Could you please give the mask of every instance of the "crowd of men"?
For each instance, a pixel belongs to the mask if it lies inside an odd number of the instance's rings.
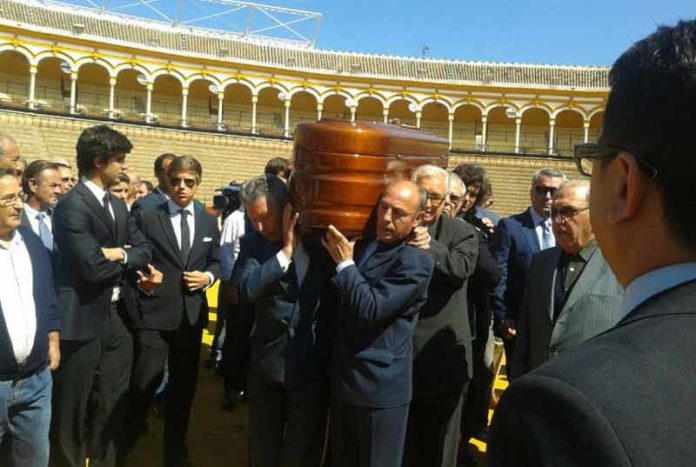
[[[390,180],[376,205],[374,231],[359,238],[348,238],[333,225],[322,231],[306,230],[289,197],[290,164],[285,159],[271,159],[265,171],[237,188],[240,204],[219,220],[195,199],[204,171],[196,158],[163,153],[154,162],[157,188],[127,175],[127,158],[133,147],[124,135],[106,125],[87,128],[76,144],[77,179],[67,160],[26,162],[12,137],[0,135],[0,452],[2,465],[71,467],[124,465],[146,429],[149,409],[156,401],[164,402],[164,466],[189,466],[187,431],[197,384],[203,330],[208,326],[207,290],[219,280],[219,316],[210,362],[225,374],[225,406],[233,410],[242,394],[248,399],[251,458],[254,466],[449,467],[474,463],[466,448],[470,437],[489,440],[487,417],[492,392],[494,335],[503,339],[511,384],[499,403],[491,428],[488,461],[491,466],[692,465],[696,457],[691,439],[696,432],[690,407],[696,349],[693,344],[696,223],[687,208],[694,197],[695,147],[690,132],[696,123],[689,103],[696,103],[696,21],[662,28],[624,53],[612,68],[604,127],[598,143],[579,145],[574,156],[580,173],[591,178],[571,180],[554,167],[538,170],[531,179],[529,209],[502,220],[491,211],[492,189],[483,167],[466,163],[449,172],[432,164],[414,168],[410,178]]]

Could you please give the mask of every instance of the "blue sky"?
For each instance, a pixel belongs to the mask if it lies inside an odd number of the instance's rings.
[[[423,43],[429,46],[428,57],[456,59],[555,64],[610,65],[619,54],[634,42],[655,30],[658,24],[674,24],[679,18],[696,19],[696,0],[494,0],[432,0],[428,1],[364,0],[276,0],[267,2],[280,6],[317,11],[324,14],[318,44],[320,48],[397,55],[420,56]]]

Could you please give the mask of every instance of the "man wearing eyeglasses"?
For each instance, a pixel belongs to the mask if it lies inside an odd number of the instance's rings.
[[[517,378],[594,336],[614,326],[620,318],[623,291],[605,261],[596,243],[590,222],[589,204],[590,186],[589,181],[570,181],[562,184],[554,195],[551,214],[557,246],[540,252],[533,257],[527,277],[524,296],[517,322],[517,333],[514,354],[509,366],[511,379]]]
[[[162,283],[153,287],[141,285],[137,291],[139,309],[132,319],[135,329],[135,360],[131,386],[133,404],[132,408],[131,433],[135,438],[142,433],[150,404],[161,381],[166,363],[169,371],[164,422],[164,467],[187,465],[188,450],[186,440],[188,425],[197,381],[202,332],[208,323],[208,305],[205,292],[219,276],[219,233],[216,220],[193,201],[202,179],[202,167],[197,159],[187,156],[180,156],[172,160],[169,169],[170,198],[155,209],[144,209],[137,218],[138,226],[152,246],[152,270],[163,275]]]
[[[510,362],[514,353],[514,342],[516,331],[515,324],[519,311],[527,272],[533,255],[555,245],[550,216],[552,197],[558,187],[565,179],[565,175],[557,169],[544,168],[537,171],[532,178],[530,193],[531,205],[526,211],[501,220],[497,226],[491,239],[491,248],[502,274],[502,279],[491,295],[491,306],[498,330],[504,342],[506,355]]]
[[[694,391],[696,384],[694,330],[696,326],[696,219],[692,213],[696,192],[694,159],[696,118],[692,103],[696,102],[696,21],[680,21],[674,27],[660,26],[656,32],[631,46],[611,67],[604,123],[598,144],[576,153],[579,166],[591,169],[590,217],[598,245],[620,284],[625,288],[620,320],[614,328],[578,346],[514,382],[503,396],[493,421],[489,466],[679,466],[693,465],[696,454],[696,435]]]
[[[428,299],[420,311],[414,342],[413,398],[410,406],[404,466],[456,466],[462,404],[472,373],[472,348],[467,295],[468,282],[475,269],[479,252],[478,238],[475,229],[470,224],[443,214],[445,200],[448,195],[449,173],[440,167],[425,165],[414,170],[412,180],[427,193],[427,204],[422,226],[415,227],[409,244],[429,253],[435,264],[432,278],[428,290]]]

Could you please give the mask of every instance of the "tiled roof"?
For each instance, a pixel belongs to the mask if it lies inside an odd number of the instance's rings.
[[[18,1],[4,0],[0,5],[0,22],[7,24],[19,24],[23,27],[37,26],[65,34],[74,34],[74,24],[82,25],[85,29],[79,36],[119,42],[141,48],[228,60],[232,62],[246,62],[275,67],[345,76],[361,76],[422,81],[428,83],[506,85],[607,90],[608,68],[601,67],[560,66],[433,60],[330,51],[281,45],[242,37],[234,34],[193,28],[174,28],[166,24],[129,17],[126,22],[124,17],[113,14],[45,4],[29,0]]]

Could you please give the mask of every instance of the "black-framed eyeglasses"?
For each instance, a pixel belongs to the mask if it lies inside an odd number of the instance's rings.
[[[17,193],[0,197],[0,207],[7,207],[12,205],[16,205],[19,202],[23,202],[24,196],[23,192]]]
[[[582,212],[589,209],[589,205],[581,208],[577,208],[570,206],[565,206],[558,208],[552,208],[550,215],[552,220],[559,218],[567,221],[573,218]]]
[[[612,159],[622,152],[628,152],[634,155],[636,160],[640,166],[651,179],[655,179],[659,173],[657,168],[651,163],[635,155],[635,153],[629,149],[621,146],[603,145],[592,143],[585,143],[574,146],[574,157],[578,171],[583,175],[587,177],[591,177],[594,164],[594,161],[601,160],[608,160]]]
[[[186,178],[172,177],[169,181],[172,187],[174,187],[179,186],[182,182],[186,185],[185,186],[191,189],[195,187],[197,183],[195,179]]]
[[[553,196],[556,192],[558,188],[557,187],[535,186],[534,189],[535,194],[539,196],[546,196],[553,197]]]
[[[440,206],[444,201],[447,197],[447,195],[442,196],[438,195],[434,195],[430,193],[427,193],[427,200],[433,204],[435,206]]]

